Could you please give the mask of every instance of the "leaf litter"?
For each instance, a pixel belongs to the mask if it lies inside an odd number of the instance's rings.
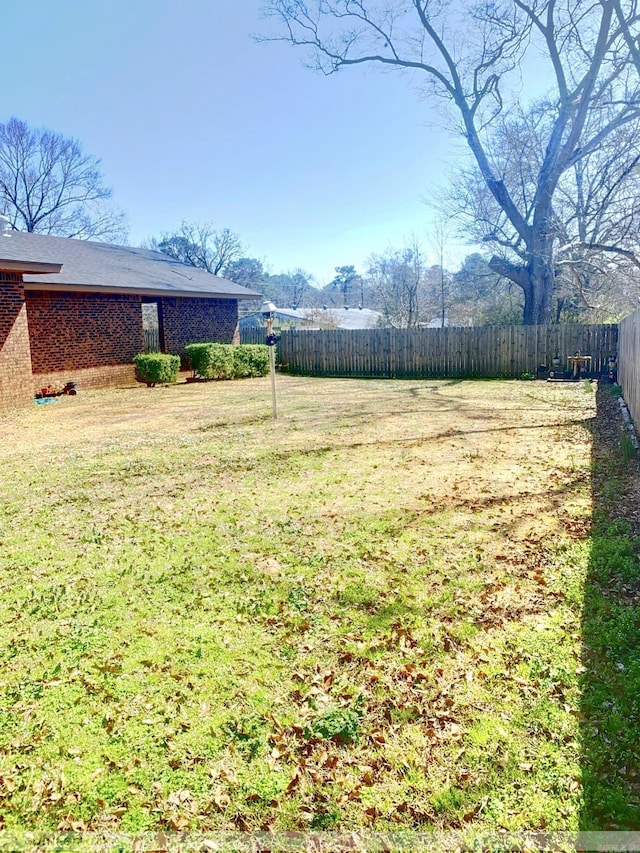
[[[366,382],[281,377],[284,415],[276,424],[260,416],[268,401],[260,380],[164,389],[92,392],[50,411],[4,417],[3,482],[8,508],[2,519],[3,700],[0,709],[0,766],[3,827],[144,830],[411,828],[486,829],[576,828],[579,814],[579,620],[591,507],[589,476],[593,398],[576,388],[505,382]]]

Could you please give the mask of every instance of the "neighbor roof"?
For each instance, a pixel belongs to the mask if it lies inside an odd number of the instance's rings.
[[[276,308],[276,315],[280,318],[298,320],[302,323],[317,322],[323,320],[328,321],[337,328],[351,330],[375,328],[381,319],[381,313],[372,309],[360,308],[348,309],[331,307],[323,310],[307,308],[303,309]]]
[[[121,293],[127,292],[145,295],[163,296],[167,295],[231,299],[262,299],[261,294],[200,269],[185,265],[161,253],[144,249],[15,231],[0,231],[0,269],[3,263],[62,264],[62,272],[33,275],[26,273],[22,277],[31,290],[54,290]]]

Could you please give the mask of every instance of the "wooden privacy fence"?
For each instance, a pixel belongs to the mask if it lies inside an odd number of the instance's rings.
[[[282,330],[279,346],[279,361],[286,372],[301,374],[345,377],[416,378],[445,377],[519,378],[526,373],[535,374],[542,364],[551,367],[553,357],[557,354],[560,360],[560,371],[569,369],[567,357],[579,352],[592,357],[591,370],[598,373],[606,369],[608,356],[617,348],[617,326],[613,325],[521,326],[427,329],[322,330]]]
[[[623,390],[623,394],[633,420],[636,425],[640,424],[640,310],[619,322],[618,378]]]
[[[245,344],[265,344],[266,340],[266,329],[264,328],[249,327],[249,328],[240,328],[240,343]]]
[[[159,327],[149,327],[143,328],[144,341],[145,345],[145,352],[159,352],[161,348],[160,345],[160,338]]]

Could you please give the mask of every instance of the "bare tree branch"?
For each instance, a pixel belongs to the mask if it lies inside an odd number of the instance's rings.
[[[175,232],[163,232],[159,238],[152,238],[146,243],[147,247],[164,253],[187,265],[203,269],[214,275],[224,273],[225,268],[241,258],[244,248],[239,236],[227,228],[219,230],[211,223],[203,222],[183,222]]]
[[[621,0],[479,0],[474,4],[438,3],[433,0],[267,0],[265,12],[285,27],[280,35],[266,36],[312,50],[317,68],[329,74],[353,65],[369,64],[414,71],[432,85],[431,89],[457,116],[477,171],[493,202],[485,201],[486,216],[481,217],[486,238],[512,250],[518,260],[498,259],[492,262],[522,289],[525,297],[524,322],[547,322],[551,315],[551,301],[555,285],[554,253],[559,233],[554,201],[568,174],[582,161],[598,152],[617,133],[640,122],[640,79],[631,75],[638,52],[636,0],[623,8]],[[525,113],[503,95],[513,90],[510,79],[529,51],[535,49],[541,75],[549,73],[554,87],[545,100],[544,119],[535,131],[537,171],[514,182],[501,169],[500,135],[509,121]],[[489,227],[489,211],[494,210],[494,227]]]
[[[50,130],[32,129],[24,122],[12,117],[7,123],[0,124],[0,205],[15,228],[33,232],[86,239],[101,239],[122,242],[126,239],[125,215],[108,204],[113,191],[104,186],[100,168],[100,161],[84,153],[79,143]]]

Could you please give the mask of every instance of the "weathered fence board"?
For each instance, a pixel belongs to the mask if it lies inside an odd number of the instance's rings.
[[[160,334],[158,326],[152,326],[143,328],[144,341],[145,345],[145,352],[158,352],[161,350],[160,341]]]
[[[620,322],[619,329],[618,376],[623,390],[623,394],[635,425],[640,425],[640,309]]]
[[[591,369],[595,374],[606,370],[608,357],[617,347],[617,325],[558,326],[525,326],[433,329],[313,330],[282,330],[279,346],[279,360],[284,370],[292,373],[333,376],[372,377],[452,377],[517,378],[526,373],[535,374],[541,365],[551,366],[552,358],[557,354],[562,369],[569,369],[567,357],[578,352],[592,357]],[[247,335],[243,333],[242,342],[249,342]]]
[[[266,341],[266,332],[265,328],[240,328],[240,342],[244,344],[264,344]]]

